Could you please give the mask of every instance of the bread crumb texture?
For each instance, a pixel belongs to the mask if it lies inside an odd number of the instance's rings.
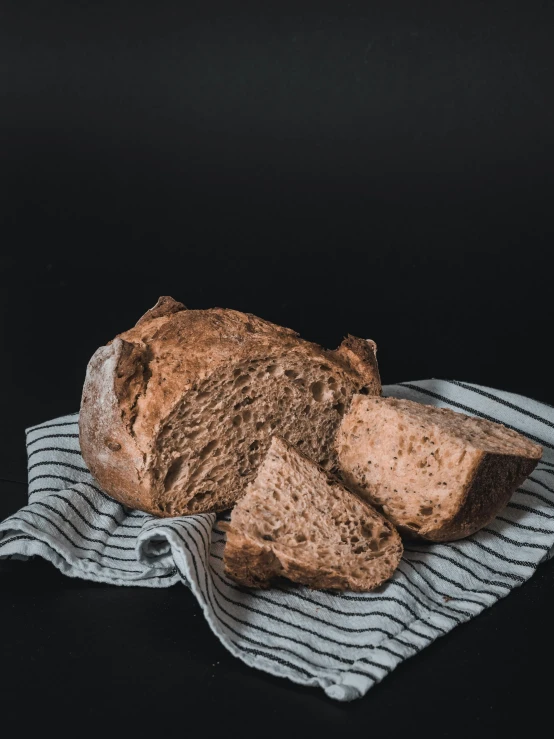
[[[282,439],[274,437],[254,479],[248,486],[246,493],[233,510],[228,531],[224,559],[227,574],[244,586],[265,587],[276,577],[284,577],[313,588],[361,591],[372,590],[391,577],[401,558],[402,548],[400,537],[392,525],[370,506]]]

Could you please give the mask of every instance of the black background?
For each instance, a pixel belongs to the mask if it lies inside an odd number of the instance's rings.
[[[444,376],[489,385],[554,403],[550,363],[554,172],[553,3],[526,3],[394,3],[279,3],[274,10],[259,3],[176,2],[172,3],[1,3],[0,12],[1,424],[0,488],[0,517],[15,511],[26,500],[24,427],[77,410],[87,361],[96,348],[130,325],[164,293],[195,307],[234,307],[292,327],[305,337],[334,348],[346,332],[376,339],[384,383]],[[192,596],[180,585],[165,591],[109,587],[66,579],[46,563],[0,563],[3,716],[59,725],[74,719],[99,730],[128,719],[128,729],[189,731],[193,722],[205,723],[206,733],[310,730],[326,737],[350,729],[402,737],[419,725],[431,736],[481,736],[530,728],[550,717],[549,688],[541,673],[552,658],[553,564],[543,566],[529,584],[404,664],[359,702],[343,706],[312,690],[251,670],[229,655],[210,632]]]

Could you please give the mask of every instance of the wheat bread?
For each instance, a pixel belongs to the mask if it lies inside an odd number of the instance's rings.
[[[337,434],[336,445],[340,474],[345,483],[376,507],[404,533],[436,541],[453,540],[468,536],[488,524],[505,505],[515,490],[533,470],[542,454],[542,448],[514,431],[494,422],[407,400],[391,398],[372,398],[356,394]]]
[[[227,540],[224,552],[225,572],[243,586],[266,588],[275,577],[284,577],[312,588],[360,591],[371,591],[391,577],[402,556],[402,542],[393,525],[364,501],[344,487],[340,482],[280,438],[274,436],[254,479],[249,483],[246,492],[233,509],[227,529]]]
[[[253,476],[273,434],[278,432],[323,466],[335,465],[333,438],[354,393],[380,394],[381,388],[373,341],[349,337],[333,352],[301,339],[295,332],[248,314],[226,309],[191,310],[169,297],[164,297],[130,329],[96,351],[89,363],[83,390],[79,426],[81,451],[88,468],[105,491],[125,505],[160,516],[174,516],[221,510],[232,506]]]

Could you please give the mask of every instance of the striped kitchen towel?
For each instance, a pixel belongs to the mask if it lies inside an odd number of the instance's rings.
[[[489,526],[466,540],[445,544],[410,543],[392,580],[370,594],[316,592],[303,587],[280,584],[264,592],[240,588],[226,577],[221,563],[225,538],[212,514],[161,520],[118,504],[100,490],[86,468],[79,450],[77,413],[27,429],[29,504],[0,524],[0,557],[26,558],[39,554],[69,576],[121,585],[164,587],[181,582],[191,587],[211,628],[227,649],[249,665],[300,684],[320,686],[334,700],[351,700],[362,696],[404,660],[509,593],[515,587],[526,581],[554,547],[554,408],[521,396],[460,382],[429,380],[384,387],[384,394],[450,408],[500,422],[544,446],[544,458],[501,513]]]

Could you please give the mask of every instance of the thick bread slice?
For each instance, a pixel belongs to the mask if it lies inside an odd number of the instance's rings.
[[[300,339],[295,332],[233,309],[192,310],[165,296],[133,327],[96,352],[89,363],[82,398],[80,418],[80,444],[86,464],[103,489],[124,504],[160,516],[173,516],[227,509],[239,498],[254,473],[273,433],[278,432],[326,467],[335,464],[333,439],[341,419],[355,391],[379,394],[381,389],[373,342],[350,337],[334,352]]]
[[[507,502],[515,490],[533,470],[542,454],[542,448],[521,435],[497,423],[406,400],[390,398],[373,398],[356,395],[337,435],[336,446],[341,474],[346,483],[380,510],[404,532],[435,541],[455,540],[470,535],[490,522]]]
[[[274,437],[255,478],[249,485],[245,494],[233,509],[227,535],[224,559],[226,573],[240,584],[253,587],[267,587],[273,578],[281,576],[313,588],[361,591],[372,590],[391,577],[402,556],[402,543],[394,527],[374,509],[279,437]]]

